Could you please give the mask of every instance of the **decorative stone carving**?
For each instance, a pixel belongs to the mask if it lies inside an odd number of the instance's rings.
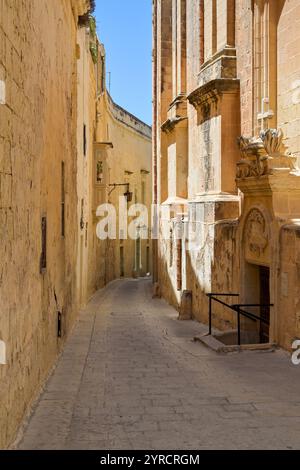
[[[165,121],[162,125],[161,128],[162,132],[169,133],[171,133],[175,128],[177,124],[187,120],[187,118],[183,117],[176,117],[174,118],[170,118]]]
[[[237,177],[238,179],[250,177],[260,177],[266,175],[271,175],[277,172],[281,172],[284,170],[290,171],[294,174],[298,172],[299,170],[297,166],[297,157],[285,152],[283,144],[283,133],[281,129],[266,129],[268,130],[262,131],[259,138],[249,138],[242,136],[238,139],[238,144],[241,154],[241,160],[237,162]]]
[[[250,138],[244,137],[245,136],[240,136],[237,140],[243,160],[244,159],[247,157],[247,147],[249,146],[250,142]]]
[[[282,146],[283,134],[282,130],[280,129],[268,129],[266,130],[265,130],[260,133],[260,137],[263,143],[265,150],[269,157],[275,157],[280,155]]]
[[[197,109],[198,109],[204,105],[207,102],[211,104],[217,105],[222,95],[227,92],[235,93],[239,93],[239,80],[231,78],[223,78],[221,79],[215,79],[208,82],[194,90],[187,98],[190,103]]]
[[[258,177],[267,174],[268,167],[267,166],[267,160],[268,158],[265,152],[263,145],[261,141],[241,136],[238,140],[238,144],[240,149],[242,159],[237,163],[237,178],[245,178],[253,176]]]
[[[252,209],[248,215],[245,227],[245,237],[246,251],[248,251],[252,257],[260,258],[264,253],[268,245],[269,241],[269,236],[266,222],[264,217],[262,213],[257,209]]]
[[[187,121],[187,106],[187,102],[186,95],[180,93],[173,101],[170,105],[167,116],[167,120],[162,124],[161,128],[162,132],[170,133],[174,130],[177,125],[182,123],[183,121]]]
[[[290,154],[285,154],[282,142],[283,138],[283,133],[281,129],[268,129],[261,132],[260,137],[263,143],[265,149],[268,156],[268,165],[270,170],[275,169],[284,169],[297,170],[297,157]]]

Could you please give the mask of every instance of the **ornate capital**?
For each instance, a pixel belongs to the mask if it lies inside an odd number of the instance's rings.
[[[238,93],[239,89],[239,80],[230,78],[225,79],[221,78],[212,80],[193,91],[188,97],[188,101],[197,109],[208,103],[217,103],[221,96],[225,93]]]
[[[237,163],[237,178],[257,177],[265,175],[268,171],[267,162],[268,157],[267,156],[264,149],[263,144],[260,140],[242,136],[238,138],[238,145],[240,149],[241,155],[241,159]]]
[[[283,144],[283,133],[281,129],[266,129],[268,130],[262,131],[259,138],[249,138],[242,136],[238,139],[238,144],[241,154],[241,159],[237,163],[237,179],[252,177],[258,177],[266,175],[270,175],[283,170],[292,171],[293,173],[298,170],[297,165],[297,157],[290,154],[286,153]]]
[[[260,138],[262,141],[267,154],[270,157],[274,157],[279,156],[282,152],[281,153],[282,147],[283,133],[281,129],[269,129],[262,131],[260,134]]]

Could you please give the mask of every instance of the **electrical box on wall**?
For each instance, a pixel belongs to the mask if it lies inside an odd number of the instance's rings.
[[[1,365],[5,365],[6,363],[6,346],[5,342],[0,340],[0,363]]]
[[[1,80],[0,81],[0,105],[5,105],[6,103],[6,89],[5,82]]]

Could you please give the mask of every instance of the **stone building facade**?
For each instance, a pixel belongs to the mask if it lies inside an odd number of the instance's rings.
[[[97,113],[99,117],[96,129],[95,157],[93,182],[94,188],[94,208],[95,223],[99,222],[97,215],[97,207],[101,204],[112,204],[115,208],[117,221],[115,239],[108,239],[106,243],[107,257],[106,255],[105,283],[119,277],[135,277],[144,276],[151,272],[152,256],[150,229],[152,175],[151,155],[152,147],[152,131],[150,127],[116,104],[104,87],[104,91],[99,97],[97,104]],[[138,204],[145,206],[149,217],[141,220]],[[125,209],[126,221],[120,223],[120,216]],[[93,237],[96,233],[96,229],[92,229]]]
[[[294,339],[300,337],[300,241],[300,174],[299,169],[300,145],[300,71],[299,38],[300,6],[298,0],[153,0],[154,46],[154,143],[153,147],[154,199],[159,209],[159,238],[155,247],[154,268],[155,280],[163,296],[180,309],[188,294],[191,298],[191,315],[206,324],[208,320],[208,293],[224,294],[239,294],[239,297],[222,296],[224,303],[274,305],[270,307],[249,307],[247,311],[259,317],[262,322],[242,316],[241,325],[244,342],[274,342],[289,350]],[[222,331],[235,332],[238,323],[235,310],[214,304],[212,325]]]
[[[87,3],[82,1],[54,0],[52,8],[46,8],[46,2],[40,0],[24,2],[7,0],[0,3],[0,76],[2,92],[0,108],[0,177],[1,181],[0,198],[1,229],[0,258],[1,279],[0,339],[6,343],[6,365],[0,365],[0,448],[6,447],[13,436],[28,404],[35,395],[61,348],[64,332],[68,332],[73,324],[77,313],[75,276],[77,228],[76,208],[77,202],[76,187],[73,183],[76,172],[76,117],[73,104],[76,99],[76,43],[78,15],[87,12]],[[58,337],[58,311],[62,314],[63,330]],[[63,191],[64,195],[64,223],[61,213]]]
[[[21,421],[52,367],[77,317],[78,312],[96,290],[120,274],[119,268],[111,268],[107,243],[96,238],[96,205],[102,201],[98,189],[108,194],[108,183],[124,176],[124,170],[135,171],[137,176],[131,186],[141,192],[142,181],[147,180],[147,200],[150,200],[151,176],[151,133],[148,127],[119,108],[109,99],[105,87],[105,56],[89,14],[94,2],[89,0],[0,0],[0,263],[0,448],[5,448],[11,443]],[[111,152],[108,166],[113,176],[105,182],[97,180],[98,149]],[[102,130],[106,122],[111,126],[113,150]],[[124,274],[133,275],[129,267]]]
[[[78,32],[77,50],[78,100],[77,138],[78,147],[77,158],[77,184],[78,196],[77,200],[78,234],[77,257],[77,293],[80,306],[84,305],[94,292],[116,278],[146,275],[151,270],[152,254],[149,233],[145,234],[142,230],[136,241],[132,239],[126,233],[122,233],[118,224],[120,197],[128,191],[133,195],[132,200],[125,204],[128,211],[127,225],[140,214],[130,214],[130,205],[138,203],[144,204],[151,214],[151,198],[152,172],[151,159],[152,137],[151,127],[144,123],[114,102],[106,89],[106,58],[104,45],[100,43],[98,37],[91,38],[90,27],[79,27]],[[116,231],[114,239],[100,240],[97,234],[97,225],[107,213],[97,214],[98,207],[105,204],[112,204],[116,212]],[[95,41],[97,56],[93,61],[90,51],[91,42]],[[125,200],[124,196],[121,201],[121,207]]]
[[[116,278],[123,276],[127,277],[143,275],[150,271],[152,262],[151,245],[148,236],[137,242],[119,234],[118,225],[114,239],[100,240],[97,236],[97,226],[102,217],[97,215],[99,205],[111,203],[115,208],[117,217],[119,213],[119,198],[128,190],[135,195],[128,207],[135,202],[145,203],[150,214],[151,200],[151,149],[152,135],[150,127],[113,102],[106,88],[106,58],[104,45],[100,43],[98,37],[91,38],[90,26],[78,28],[77,53],[77,82],[78,104],[77,137],[78,148],[77,157],[77,186],[78,196],[77,200],[78,234],[77,257],[77,292],[79,304],[84,305],[94,292]],[[93,59],[90,52],[91,42],[95,41],[97,56]],[[138,257],[139,268],[135,269]],[[113,184],[123,185],[114,188]]]

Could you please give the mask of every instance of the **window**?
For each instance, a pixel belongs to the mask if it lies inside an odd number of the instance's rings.
[[[81,230],[85,229],[84,228],[84,199],[81,199],[81,211],[80,226]]]
[[[64,237],[65,235],[65,165],[63,161],[61,164],[61,236]]]
[[[173,99],[175,99],[177,95],[177,62],[178,58],[177,55],[178,51],[177,44],[177,7],[178,5],[177,0],[172,0],[172,41],[173,45],[172,56],[172,76]]]
[[[141,188],[142,192],[142,204],[144,204],[145,206],[146,200],[146,182],[144,181],[143,180],[141,186],[143,187]]]
[[[104,53],[102,51],[100,54],[100,60],[97,61],[97,93],[98,95],[103,93],[105,90],[105,58],[102,54]]]
[[[102,64],[101,73],[101,92],[103,93],[105,90],[105,59],[102,55],[101,60],[101,66]]]
[[[254,81],[253,100],[254,113],[253,120],[253,134],[258,135],[261,130],[272,127],[276,128],[277,89],[277,21],[278,23],[276,2],[269,2],[261,0],[256,0],[254,4],[253,29],[254,47],[254,72],[253,83]]]
[[[173,230],[174,229],[170,228],[169,239],[169,267],[172,267],[173,265]]]
[[[174,45],[172,59],[173,63],[172,67],[173,85],[173,99],[186,92],[186,0],[173,0],[172,7],[172,41]]]
[[[87,146],[87,139],[86,130],[86,126],[84,123],[83,128],[83,152],[84,156],[86,156]]]
[[[217,49],[217,0],[212,0],[212,55],[214,55],[216,53]]]
[[[101,146],[99,147],[94,147],[94,174],[93,178],[96,185],[104,185],[106,181],[108,168],[107,169],[106,151]]]
[[[89,246],[88,245],[88,222],[86,222],[85,227],[85,247]]]
[[[120,277],[124,277],[125,273],[124,264],[124,247],[122,246],[120,246]]]
[[[200,21],[200,67],[204,62],[204,0],[200,0],[200,13],[199,17]]]
[[[47,218],[44,216],[41,221],[41,245],[42,245],[40,261],[40,272],[42,273],[46,270],[47,264]]]
[[[147,275],[150,271],[150,248],[151,247],[147,246],[146,251],[146,267]]]
[[[204,61],[208,60],[216,53],[217,49],[217,0],[204,0],[204,4],[203,9],[205,11],[204,22]]]
[[[100,184],[102,184],[104,181],[104,171],[103,162],[102,160],[98,160],[96,166],[96,182]]]

